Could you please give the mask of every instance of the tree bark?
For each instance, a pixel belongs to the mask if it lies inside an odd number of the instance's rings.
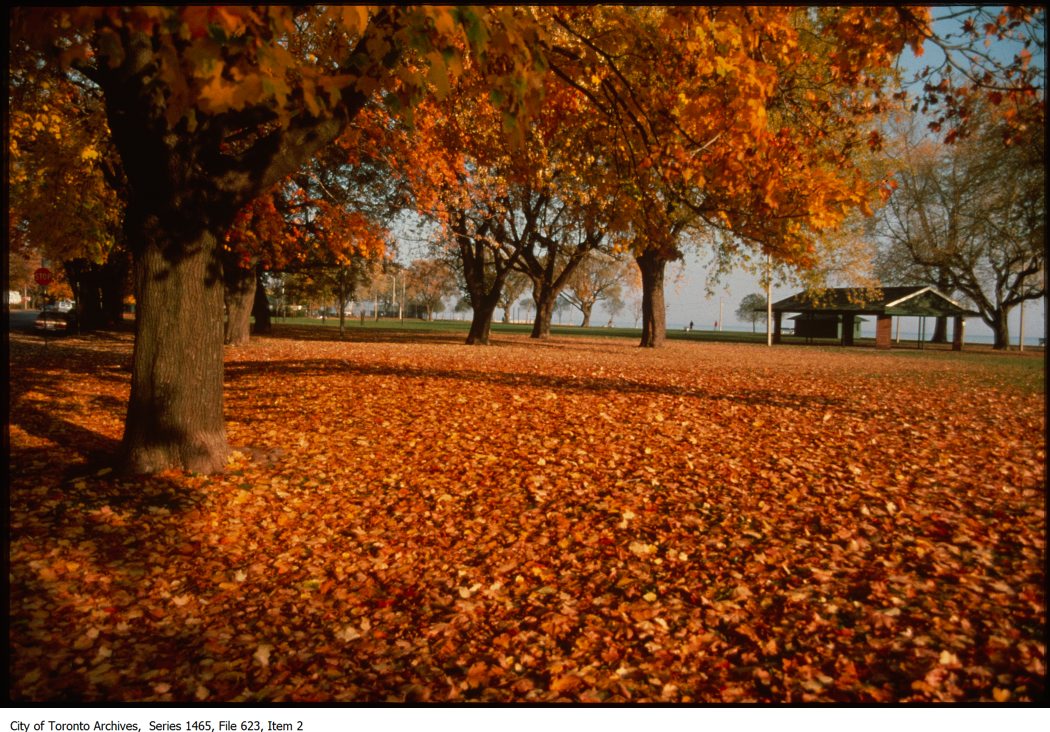
[[[948,340],[947,335],[948,330],[947,325],[948,320],[947,316],[935,317],[935,322],[933,332],[929,342],[934,343],[947,343]]]
[[[1009,347],[1009,337],[1008,312],[1007,308],[999,307],[992,314],[992,320],[987,324],[993,329],[993,349],[998,350],[1007,350]]]
[[[566,248],[560,246],[558,242],[552,238],[536,235],[535,239],[544,244],[547,254],[545,261],[539,259],[530,248],[522,249],[522,257],[526,266],[528,275],[533,285],[533,298],[537,307],[531,338],[545,339],[550,337],[551,323],[558,299],[589,251],[596,247],[603,237],[592,232],[585,240],[570,249],[559,271],[559,252],[564,252]]]
[[[143,244],[136,248],[134,267],[137,314],[130,397],[122,446],[123,469],[131,474],[152,473],[173,467],[203,474],[224,468],[229,450],[223,418],[223,288],[218,238],[208,230],[197,233],[193,241],[176,241],[155,216],[148,216],[136,234]]]
[[[518,256],[518,251],[508,257],[499,250],[490,250],[482,238],[487,232],[487,223],[472,236],[467,229],[465,215],[461,214],[456,226],[456,232],[463,268],[463,272],[472,312],[471,324],[466,341],[466,345],[488,345],[490,333],[495,311],[499,304],[504,284]]]
[[[551,324],[557,297],[545,297],[541,294],[537,293],[538,297],[533,297],[536,301],[536,315],[530,337],[537,339],[548,339],[551,334]]]
[[[256,269],[256,284],[251,314],[255,318],[254,332],[256,335],[269,333],[272,329],[272,325],[270,311],[270,307],[262,277],[263,273],[260,265]]]
[[[472,307],[472,318],[466,341],[466,345],[489,345],[491,327],[498,304],[498,297],[486,296],[481,298],[479,302]]]
[[[224,334],[224,344],[234,346],[243,345],[249,343],[250,329],[250,320],[254,302],[257,283],[257,277],[254,266],[247,269],[238,266],[234,263],[228,263],[224,270],[224,300],[226,312],[226,318]]]
[[[943,344],[948,342],[948,317],[937,317],[931,339],[931,343],[936,343]],[[937,289],[943,294],[949,294],[951,291],[951,283],[950,274],[942,268],[939,272],[936,284]]]
[[[590,324],[590,321],[593,305],[581,303],[580,308],[583,315],[583,320],[581,324],[581,328],[588,328]]]
[[[666,338],[666,312],[664,294],[664,278],[665,266],[669,260],[654,250],[647,250],[635,259],[641,271],[642,289],[642,328],[641,347],[655,348],[663,345]]]
[[[103,323],[103,314],[98,280],[97,265],[84,258],[77,258],[63,263],[66,277],[72,291],[76,306],[78,329],[85,331],[91,331],[101,327]]]

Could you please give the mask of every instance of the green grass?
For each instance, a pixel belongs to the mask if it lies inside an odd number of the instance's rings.
[[[368,318],[362,322],[360,318],[348,318],[345,322],[346,330],[411,331],[425,333],[468,333],[470,320],[440,320],[428,321],[407,318],[402,321],[395,318],[382,318],[378,321]],[[689,332],[668,329],[667,334],[668,339],[674,340],[766,343],[765,333],[753,333],[734,331],[695,331]],[[562,325],[551,326],[551,335],[602,337],[641,339],[641,328],[605,327],[593,327],[583,328],[578,325]],[[297,317],[279,318],[275,317],[272,322],[277,325],[312,326],[338,329],[338,318],[328,318],[323,322],[317,318]],[[532,323],[509,323],[493,322],[492,332],[496,334],[506,334],[529,335],[532,330]]]

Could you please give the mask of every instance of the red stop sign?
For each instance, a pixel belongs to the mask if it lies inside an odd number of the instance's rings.
[[[39,285],[46,286],[52,282],[52,274],[49,269],[42,267],[35,270],[34,275],[35,282]]]

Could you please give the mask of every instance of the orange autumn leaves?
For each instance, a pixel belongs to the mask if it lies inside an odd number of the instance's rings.
[[[750,701],[1026,701],[1045,695],[1045,446],[1044,381],[1038,359],[949,354],[672,343],[655,353],[615,339],[558,339],[543,347],[504,335],[492,350],[466,350],[455,337],[373,333],[373,340],[326,341],[319,330],[279,331],[227,354],[226,413],[234,456],[225,473],[209,477],[174,472],[129,481],[90,462],[119,438],[131,339],[72,338],[47,345],[12,334],[11,485],[11,675],[13,699],[220,701],[402,700],[743,702]]]
[[[441,114],[422,100],[459,104],[473,120],[471,151],[480,166],[501,158],[506,132],[518,143],[537,134],[563,147],[561,164],[548,151],[513,163],[533,166],[530,174],[500,170],[500,182],[524,177],[549,185],[553,166],[577,180],[579,190],[558,190],[588,206],[599,200],[610,232],[632,230],[636,248],[666,239],[677,218],[658,214],[666,207],[684,207],[701,219],[700,227],[724,229],[751,246],[771,251],[787,264],[811,268],[819,257],[813,238],[836,228],[854,209],[869,213],[870,189],[878,183],[857,159],[856,150],[878,142],[869,125],[889,105],[898,54],[907,46],[917,53],[931,36],[929,10],[919,7],[826,7],[811,9],[760,6],[538,7],[281,7],[212,6],[181,8],[86,8],[41,11],[16,18],[17,35],[36,48],[49,43],[49,21],[62,28],[97,28],[94,48],[85,36],[70,37],[62,57],[67,65],[100,54],[112,65],[126,57],[129,39],[146,31],[156,36],[158,77],[169,125],[196,129],[198,118],[233,119],[246,110],[244,128],[292,127],[297,116],[320,118],[335,113],[350,91],[373,99],[369,106],[405,116]],[[431,212],[433,178],[449,179],[440,156],[464,156],[462,148],[432,150],[439,141],[425,131],[404,149],[406,175],[436,169],[416,186],[422,212]],[[1010,8],[983,32],[1004,37],[1015,22],[1031,22],[1032,10]],[[364,236],[360,221],[344,220],[329,228],[352,227]],[[572,154],[591,150],[599,163]],[[479,146],[494,148],[489,156],[476,151]],[[397,61],[380,61],[397,50]],[[471,187],[461,175],[453,184]]]
[[[339,266],[348,264],[353,256],[380,258],[385,254],[389,234],[385,227],[363,213],[329,201],[312,197],[303,189],[289,182],[254,200],[240,211],[226,237],[226,247],[237,254],[244,267],[256,257],[270,268],[282,270],[308,262],[324,262]]]

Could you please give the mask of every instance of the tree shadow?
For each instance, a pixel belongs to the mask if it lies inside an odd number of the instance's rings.
[[[353,343],[447,343],[464,345],[467,332],[443,331],[436,332],[411,329],[361,327],[357,325],[347,324],[344,337],[340,337],[338,329],[330,326],[301,326],[281,324],[275,324],[270,332],[261,336],[269,339],[316,342]]]
[[[8,622],[11,635],[8,658],[9,699],[39,702],[63,701],[104,702],[148,697],[154,694],[148,680],[122,678],[117,669],[140,668],[144,654],[154,668],[177,667],[185,658],[205,655],[199,628],[190,628],[167,616],[149,614],[164,599],[147,589],[158,573],[168,571],[162,558],[181,546],[200,542],[185,518],[205,497],[173,479],[155,476],[131,479],[77,474],[75,469],[60,475],[49,469],[50,448],[16,450],[12,463],[29,467],[13,477],[9,488],[10,542],[8,546]]]
[[[672,396],[721,401],[744,405],[795,409],[844,405],[844,398],[790,393],[769,389],[738,389],[731,393],[719,393],[706,390],[700,386],[684,386],[633,381],[621,377],[565,376],[530,373],[495,372],[467,369],[440,369],[351,363],[334,359],[307,359],[269,362],[264,365],[256,363],[233,363],[226,366],[227,390],[253,393],[253,389],[237,387],[238,381],[264,373],[284,378],[339,375],[344,376],[375,376],[399,379],[440,379],[518,388],[523,387],[587,394],[632,394],[644,396]]]
[[[19,427],[30,435],[49,440],[78,454],[97,470],[106,467],[114,468],[119,441],[75,423],[41,407],[22,403],[13,408],[10,418],[10,425]]]

